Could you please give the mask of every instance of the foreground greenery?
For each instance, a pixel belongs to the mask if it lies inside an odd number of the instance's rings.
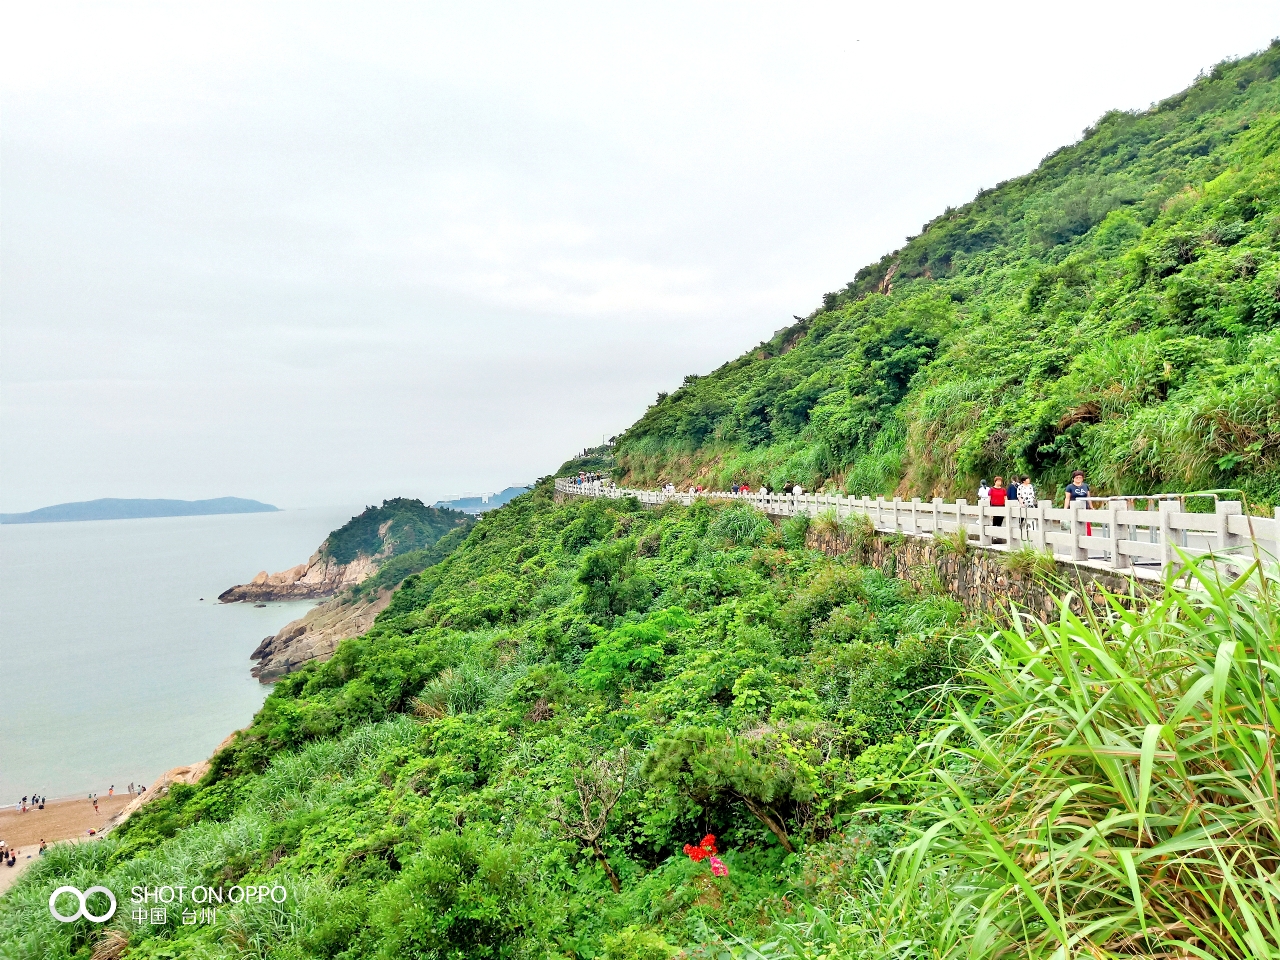
[[[1030,473],[1044,492],[1060,491],[1077,465],[1087,470],[1096,490],[1114,494],[1240,486],[1258,503],[1280,504],[1280,46],[1279,41],[1259,55],[1220,65],[1185,91],[1143,112],[1109,112],[1076,144],[1053,153],[1034,172],[980,193],[972,203],[943,212],[902,248],[859,271],[846,288],[827,295],[820,308],[749,353],[659,399],[619,440],[619,480],[642,486],[697,481],[721,490],[736,481],[838,486],[853,494],[971,495],[980,477]]]
[[[900,834],[892,816],[850,831],[876,780],[903,762],[935,686],[953,676],[967,649],[954,640],[962,611],[948,598],[909,595],[899,583],[847,560],[784,547],[770,522],[748,509],[679,508],[649,513],[633,501],[552,503],[547,485],[480,519],[466,542],[447,560],[406,581],[368,636],[342,644],[333,659],[282,679],[249,729],[217,757],[205,782],[158,799],[101,843],[64,848],[37,865],[0,907],[0,944],[14,956],[86,955],[98,934],[87,924],[58,925],[47,914],[49,884],[105,882],[122,892],[137,884],[282,882],[293,894],[285,906],[229,909],[222,927],[136,924],[126,909],[109,924],[129,940],[131,956],[254,954],[264,956],[657,956],[722,937],[755,936],[794,907],[796,890],[819,890],[837,863],[866,862]],[[719,879],[680,851],[714,833],[731,874]],[[622,789],[598,838],[583,820],[579,788],[594,813],[615,785]]]
[[[0,903],[0,953],[16,957],[312,957],[721,957],[1150,956],[1253,957],[1278,955],[1275,753],[1280,599],[1257,573],[1226,590],[1209,577],[1137,612],[1120,605],[1094,621],[1023,622],[1003,633],[966,621],[954,601],[807,548],[796,524],[780,530],[742,505],[643,510],[633,500],[554,502],[548,484],[483,518],[451,557],[406,581],[372,631],[278,684],[261,712],[197,787],[173,789],[99,843],[56,847]],[[135,922],[126,894],[134,885],[282,883],[287,902],[222,908],[217,926]],[[50,919],[48,891],[61,884],[112,886],[124,907],[105,928]],[[684,853],[711,833],[728,876]]]

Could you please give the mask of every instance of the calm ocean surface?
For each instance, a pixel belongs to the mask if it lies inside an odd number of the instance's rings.
[[[149,784],[167,769],[205,759],[229,733],[247,724],[269,691],[249,675],[251,653],[262,638],[304,613],[310,602],[277,603],[259,609],[247,604],[218,605],[214,598],[229,586],[248,581],[260,570],[278,571],[306,560],[327,535],[363,508],[289,510],[278,513],[0,526],[0,804],[12,804],[25,794],[40,793],[54,797],[124,789],[130,781]]]

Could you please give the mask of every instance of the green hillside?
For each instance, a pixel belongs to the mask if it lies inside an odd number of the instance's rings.
[[[1256,502],[1280,501],[1280,42],[1259,55],[1219,66],[1189,89],[1141,113],[1109,112],[1076,144],[1053,153],[1032,173],[980,193],[971,203],[941,213],[901,248],[859,271],[846,287],[826,295],[820,308],[743,356],[662,396],[621,438],[616,454],[626,480],[639,484],[695,480],[720,489],[736,480],[840,487],[854,494],[962,495],[996,473],[1028,472],[1045,488],[1064,485],[1077,464],[1108,494],[1242,486]]]
[[[394,498],[383,502],[380,507],[370,506],[329,535],[321,547],[321,552],[340,563],[348,563],[360,554],[372,557],[390,557],[430,547],[451,531],[468,528],[470,517],[462,512],[445,508],[426,506],[418,499]]]

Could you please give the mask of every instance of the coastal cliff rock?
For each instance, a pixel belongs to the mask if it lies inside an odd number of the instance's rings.
[[[330,534],[306,563],[272,574],[264,570],[247,583],[231,587],[217,598],[223,603],[324,599],[361,584],[380,569],[385,562],[405,554],[429,549],[453,531],[466,531],[475,521],[470,515],[455,510],[425,506],[420,500],[398,498],[384,501],[381,507],[371,506]]]
[[[466,538],[476,518],[452,509],[425,506],[420,500],[396,498],[367,509],[330,534],[307,562],[271,575],[263,570],[248,583],[231,587],[217,598],[222,603],[297,600],[329,600],[261,642],[250,658],[257,663],[251,673],[267,684],[310,661],[328,659],[342,640],[366,633],[401,581],[442,560]]]
[[[305,563],[274,574],[263,571],[256,575],[250,583],[230,587],[217,598],[221,602],[228,603],[245,601],[258,602],[330,598],[347,587],[358,585],[375,572],[382,558],[361,554],[343,564],[320,550]]]
[[[193,785],[199,782],[210,769],[212,758],[232,743],[240,731],[236,731],[226,737],[214,750],[209,759],[203,760],[189,765],[176,767],[167,771],[154,781],[148,789],[137,796],[125,807],[109,820],[101,832],[105,834],[122,823],[141,807],[160,797],[165,796],[175,784]]]
[[[308,661],[329,658],[342,640],[362,635],[371,627],[376,617],[391,602],[392,590],[384,590],[372,595],[356,597],[346,593],[308,611],[305,616],[288,624],[275,635],[266,637],[249,658],[258,662],[251,673],[263,683],[270,683],[295,670]]]

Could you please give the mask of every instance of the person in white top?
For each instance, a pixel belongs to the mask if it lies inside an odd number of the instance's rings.
[[[1036,495],[1029,476],[1023,476],[1018,486],[1017,497],[1019,506],[1023,508],[1020,520],[1020,528],[1024,537],[1028,529],[1035,530],[1035,520],[1027,516],[1026,511],[1035,507],[1037,502]]]
[[[978,488],[977,495],[980,502],[988,499],[989,497],[990,488],[984,478],[982,479]]]
[[[802,486],[797,483],[793,488],[793,494],[798,497],[804,495],[804,490]]]

